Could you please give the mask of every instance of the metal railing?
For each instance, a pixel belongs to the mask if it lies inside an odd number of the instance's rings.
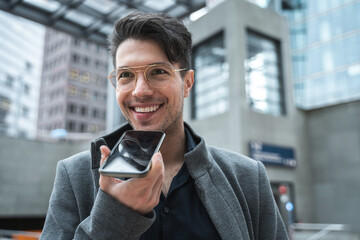
[[[289,235],[292,240],[350,240],[360,240],[360,236],[354,233],[350,230],[349,226],[342,224],[324,224],[302,223],[294,223],[289,228]]]

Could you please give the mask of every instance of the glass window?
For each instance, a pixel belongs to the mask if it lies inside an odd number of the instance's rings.
[[[77,106],[74,104],[70,103],[68,106],[68,109],[69,113],[75,114],[77,110]]]
[[[80,59],[80,58],[77,54],[73,54],[72,57],[72,62],[75,63],[79,63]]]
[[[88,57],[84,57],[83,60],[85,65],[88,65],[90,61]]]
[[[6,86],[11,87],[13,87],[14,81],[14,77],[9,75],[7,75],[6,78]]]
[[[92,132],[98,132],[99,130],[99,126],[95,125],[93,125],[93,124],[89,126],[89,131]]]
[[[248,103],[251,109],[259,112],[276,115],[285,115],[284,99],[283,95],[281,62],[280,57],[280,45],[279,41],[274,40],[249,30],[247,37],[247,45],[248,55],[245,61],[245,66],[246,74],[245,78],[246,82],[246,94]]]
[[[95,118],[97,118],[99,113],[99,111],[98,110],[94,108],[92,112],[92,116]]]
[[[67,130],[70,132],[74,132],[75,130],[75,125],[76,125],[74,121],[69,121],[67,124]]]
[[[11,102],[9,98],[0,95],[0,132],[1,132],[3,127],[6,127],[6,116],[8,115],[9,111],[11,108]]]
[[[201,43],[194,47],[193,55],[193,59],[195,74],[195,80],[194,89],[192,93],[192,119],[202,119],[226,112],[229,107],[229,88],[228,83],[229,79],[228,64],[226,61],[226,53],[224,45],[224,34],[222,32]]]
[[[81,44],[81,40],[80,39],[75,37],[74,39],[73,37],[73,44],[76,46],[80,46]]]
[[[30,95],[30,86],[29,85],[25,83],[24,86],[24,94],[26,95]]]
[[[76,80],[79,76],[79,70],[77,69],[72,68],[69,73],[70,80],[71,79]]]
[[[81,123],[80,126],[80,132],[83,132],[81,133],[86,132],[86,124],[85,123]]]
[[[81,93],[82,97],[82,98],[87,99],[89,99],[89,90],[87,89],[82,89]]]
[[[88,111],[87,107],[86,106],[82,106],[80,112],[80,113],[82,116],[86,116]]]
[[[75,97],[76,95],[77,97],[78,92],[78,88],[77,87],[73,85],[69,85],[68,88],[68,92],[70,95]]]
[[[84,72],[81,76],[81,82],[85,83],[89,83],[91,76],[92,75],[88,72]]]

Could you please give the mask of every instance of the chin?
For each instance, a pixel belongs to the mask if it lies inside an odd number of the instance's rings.
[[[134,130],[151,131],[156,131],[160,130],[163,131],[159,126],[151,124],[134,124],[130,123],[130,124],[133,128]]]

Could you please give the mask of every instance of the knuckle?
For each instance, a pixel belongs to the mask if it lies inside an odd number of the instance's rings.
[[[153,205],[154,207],[158,205],[159,203],[159,197],[155,196],[153,199]]]

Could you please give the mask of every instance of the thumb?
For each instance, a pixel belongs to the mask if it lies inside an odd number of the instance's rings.
[[[99,183],[101,189],[104,190],[111,186],[112,178],[110,177],[106,177],[100,174]],[[100,165],[101,166],[104,164],[108,157],[110,153],[110,149],[106,146],[104,145],[100,147],[101,154],[101,158]]]
[[[100,148],[101,154],[101,158],[100,165],[101,165],[105,162],[108,157],[110,153],[110,149],[107,146],[103,145]]]
[[[159,173],[164,173],[164,165],[162,155],[159,151],[158,153],[154,154],[154,156],[152,158],[151,169],[149,173],[150,176],[158,176]]]

